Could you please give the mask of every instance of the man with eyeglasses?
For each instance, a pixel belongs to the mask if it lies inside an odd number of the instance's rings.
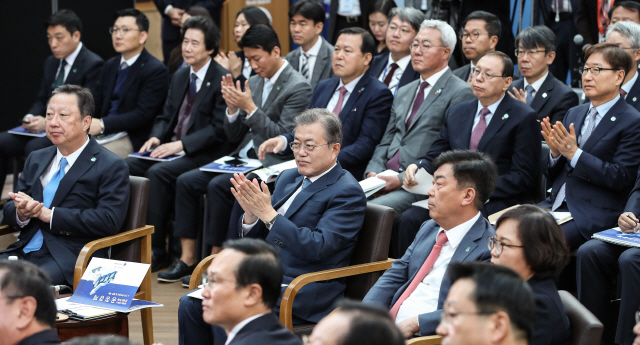
[[[534,295],[530,287],[513,271],[506,267],[481,263],[456,263],[451,265],[447,274],[447,279],[453,282],[445,302],[440,323],[437,328],[437,334],[443,337],[442,344],[451,345],[527,345],[533,333],[535,313]]]
[[[534,26],[521,31],[516,38],[516,49],[515,53],[518,59],[518,68],[524,78],[513,81],[508,92],[510,96],[528,105],[536,111],[538,120],[541,121],[549,116],[551,122],[562,121],[568,109],[578,105],[579,99],[577,94],[563,82],[559,80],[550,72],[549,67],[555,59],[555,34],[547,26]]]
[[[463,53],[470,63],[453,71],[454,75],[471,85],[472,79],[472,74],[478,61],[483,54],[489,51],[494,51],[500,37],[501,29],[501,24],[499,18],[494,14],[483,11],[474,11],[467,16],[462,24],[462,29],[459,35],[462,46]]]
[[[411,61],[411,53],[410,46],[419,30],[421,24],[425,18],[424,14],[418,9],[407,7],[393,7],[388,15],[389,22],[385,41],[389,50],[389,54],[382,54],[375,57],[371,63],[370,73],[383,83],[396,95],[398,89],[411,82],[419,78],[420,74],[414,70]]]
[[[415,176],[418,169],[423,168],[431,175],[435,170],[430,163],[441,153],[453,149],[470,149],[485,153],[490,156],[497,166],[499,177],[496,187],[491,196],[483,201],[482,213],[486,217],[494,213],[514,205],[533,201],[537,175],[540,165],[541,150],[539,129],[536,114],[531,108],[507,95],[506,90],[512,82],[511,73],[514,68],[510,58],[501,52],[487,52],[477,63],[472,84],[473,93],[478,99],[461,103],[448,109],[445,118],[445,122],[438,138],[424,156],[419,158],[412,164],[408,166],[402,183],[409,189],[416,185]],[[418,206],[413,206],[403,213],[398,229],[399,237],[399,250],[405,250],[410,245],[423,222],[429,219],[430,211]]]
[[[490,252],[486,244],[489,237],[494,235],[494,229],[482,215],[480,211],[494,189],[498,178],[496,166],[488,155],[470,150],[451,150],[443,153],[433,161],[435,170],[433,184],[429,190],[429,209],[431,220],[423,224],[415,239],[401,258],[394,261],[390,269],[385,272],[363,299],[364,303],[376,304],[389,308],[391,314],[406,339],[418,334],[423,336],[434,334],[442,311],[444,300],[450,288],[450,281],[444,276],[450,262],[471,261],[489,261]]]
[[[280,295],[283,271],[280,255],[274,247],[261,240],[247,238],[224,242],[223,250],[213,259],[202,280],[202,320],[206,323],[222,328],[228,335],[225,345],[247,345],[262,344],[285,345],[302,345],[302,341],[282,325],[273,310],[276,306]]]
[[[390,119],[381,142],[377,146],[371,159],[365,170],[365,177],[372,177],[389,170],[399,173],[395,176],[385,175],[377,177],[386,181],[386,187],[370,202],[395,208],[395,221],[399,220],[401,214],[414,202],[426,199],[425,195],[409,193],[401,188],[403,175],[406,167],[431,147],[441,129],[445,112],[450,106],[473,98],[473,93],[466,83],[453,75],[448,66],[449,59],[455,47],[456,41],[455,30],[445,22],[437,20],[424,20],[411,46],[411,62],[414,69],[420,73],[420,79],[414,81],[399,90],[393,102]]]
[[[338,117],[327,109],[316,108],[305,110],[295,118],[295,137],[291,144],[298,169],[284,170],[277,178],[272,196],[264,182],[249,181],[242,174],[234,176],[232,193],[244,212],[232,221],[232,231],[239,237],[250,237],[261,238],[279,249],[282,259],[284,278],[281,293],[298,275],[349,265],[364,219],[366,198],[362,189],[353,176],[342,168],[337,159],[341,146],[342,126]],[[297,293],[293,306],[293,324],[317,322],[332,311],[336,302],[343,296],[345,285],[344,280],[333,280],[309,284]],[[185,296],[181,298],[178,318],[180,325],[180,344],[212,344],[212,330],[195,318],[202,308],[198,299]],[[225,344],[220,332],[215,332],[215,344]]]
[[[620,90],[621,97],[625,99],[628,104],[632,105],[635,109],[640,111],[640,82],[638,82],[638,71],[637,67],[640,60],[640,24],[630,21],[621,21],[608,27],[606,38],[606,42],[617,44],[629,54],[633,61],[633,66],[625,77],[625,80]]]
[[[105,64],[94,95],[96,110],[92,117],[92,121],[89,133],[97,138],[100,144],[124,159],[131,153],[138,150],[148,138],[155,118],[162,110],[168,91],[168,82],[167,69],[161,61],[151,55],[144,47],[148,36],[149,20],[143,13],[135,9],[119,10],[115,15],[116,19],[113,27],[109,28],[114,49],[121,54],[108,60]]]
[[[635,181],[640,161],[640,113],[621,98],[620,89],[629,70],[635,67],[629,54],[615,43],[600,43],[587,48],[585,55],[586,64],[581,68],[583,89],[590,102],[570,109],[562,122],[551,123],[547,118],[542,123],[542,134],[550,150],[546,165],[547,183],[552,185],[551,196],[538,205],[556,211],[570,212],[574,219],[562,225],[570,249],[577,249],[595,233],[614,226],[619,214],[623,212],[626,200],[622,195],[629,195]]]

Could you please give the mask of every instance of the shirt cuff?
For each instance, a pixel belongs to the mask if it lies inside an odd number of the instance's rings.
[[[171,5],[167,5],[169,6],[166,6],[164,10],[164,14],[167,15],[169,10],[173,8],[173,6]]]
[[[244,224],[244,214],[242,217],[242,232],[243,230],[242,237],[243,237],[258,223],[259,219],[257,219],[254,223],[250,224]]]
[[[16,211],[16,220],[19,227],[22,228],[27,225],[30,221],[30,218],[29,218],[25,221],[24,222],[19,220],[17,209]]]
[[[561,156],[560,154],[557,158],[553,158],[550,151],[549,156],[550,160],[549,163],[549,167],[552,167],[556,165]]]
[[[245,117],[245,120],[249,119],[258,109],[257,106],[255,110],[254,108],[254,111],[253,111]]]
[[[100,121],[101,127],[101,134],[104,133],[105,129],[105,127],[103,119],[101,117]]]
[[[281,153],[285,151],[287,149],[288,145],[288,141],[286,137],[282,135],[277,136],[280,137],[284,139],[285,143],[284,147],[278,152]]]
[[[225,112],[229,123],[232,123],[236,121],[239,115],[239,109],[233,114],[229,114],[229,109],[227,108]]]
[[[582,152],[584,151],[579,148],[578,148],[576,152],[575,152],[573,157],[570,163],[573,168],[575,168]]]

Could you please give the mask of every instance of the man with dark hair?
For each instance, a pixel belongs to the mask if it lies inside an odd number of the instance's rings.
[[[202,318],[207,323],[221,327],[227,334],[226,345],[251,345],[261,343],[279,345],[302,345],[301,340],[282,325],[272,310],[277,304],[280,295],[283,272],[280,256],[274,247],[261,240],[247,238],[224,242],[223,249],[213,260],[203,278],[202,303]]]
[[[478,62],[474,71],[472,83],[473,92],[477,100],[467,101],[451,107],[447,111],[444,125],[438,138],[425,155],[408,166],[404,176],[403,183],[408,189],[416,185],[415,176],[418,169],[423,168],[431,175],[435,170],[431,162],[443,152],[453,149],[466,149],[477,150],[490,156],[497,166],[499,176],[495,191],[480,204],[483,215],[487,217],[491,214],[511,206],[532,201],[536,178],[540,165],[541,138],[538,129],[539,124],[536,120],[536,113],[529,107],[505,94],[512,81],[511,75],[513,68],[510,58],[502,52],[488,52]],[[398,229],[399,253],[403,253],[413,240],[422,223],[429,218],[430,211],[418,206],[413,206],[403,214]]]
[[[378,177],[385,180],[386,184],[379,196],[370,202],[395,208],[395,217],[396,223],[402,214],[414,202],[426,199],[426,196],[407,192],[401,188],[404,171],[418,157],[429,149],[438,136],[444,121],[446,110],[453,105],[473,98],[473,93],[466,83],[453,75],[448,66],[449,60],[456,43],[455,31],[451,26],[441,20],[424,20],[411,46],[412,64],[414,69],[420,73],[420,79],[409,83],[399,91],[394,100],[390,119],[381,142],[376,148],[372,157],[365,170],[366,178],[375,176],[390,169],[399,173],[395,176],[383,175]]]
[[[224,132],[230,143],[239,144],[230,155],[246,158],[257,158],[256,153],[260,144],[267,139],[291,131],[294,117],[307,107],[311,94],[311,88],[305,78],[280,56],[280,45],[275,30],[265,25],[254,25],[247,30],[239,43],[257,75],[251,77],[245,84],[244,92],[239,82],[235,83],[229,73],[222,80],[222,95],[227,106],[223,124]],[[199,205],[203,194],[207,195],[209,209],[206,242],[213,247],[212,254],[218,253],[228,231],[229,221],[234,199],[230,192],[232,175],[204,172],[195,167],[189,169],[177,179],[177,197],[175,201],[176,227],[175,236],[181,238],[182,252],[179,262],[171,269],[158,275],[158,280],[165,282],[176,282],[191,274],[198,262],[196,255],[196,241],[198,234]],[[262,160],[264,167],[290,160],[292,155],[284,156],[269,154]]]
[[[630,21],[635,23],[640,24],[640,4],[636,1],[623,1],[619,2],[615,2],[611,8],[609,12],[609,17],[611,25],[621,21]]]
[[[173,160],[160,162],[130,157],[126,159],[133,175],[147,177],[150,181],[150,187],[147,223],[155,226],[152,243],[153,255],[152,270],[156,271],[169,265],[171,261],[166,248],[166,238],[169,233],[168,224],[170,220],[171,208],[174,202],[176,181],[179,175],[187,171],[195,169],[229,153],[235,147],[228,141],[223,129],[224,105],[220,82],[227,71],[210,57],[217,51],[221,34],[211,19],[200,16],[193,16],[184,23],[182,50],[183,58],[190,67],[179,70],[173,76],[162,114],[158,115],[148,139],[139,150],[141,154],[151,150],[149,157],[154,158],[166,158],[184,152],[184,156]]]
[[[534,25],[543,25],[549,28],[555,35],[554,49],[553,50],[556,54],[555,58],[549,68],[552,74],[564,83],[569,72],[571,76],[572,81],[578,77],[575,71],[579,50],[583,45],[577,46],[574,42],[574,38],[578,32],[583,36],[584,44],[593,44],[598,42],[597,32],[598,28],[595,22],[596,40],[592,41],[590,36],[577,29],[576,24],[576,16],[580,22],[580,13],[582,10],[580,2],[586,3],[592,1],[576,0],[542,0],[537,2],[534,10],[533,21]],[[594,15],[598,12],[594,7],[593,13]],[[516,49],[519,49],[516,42]]]
[[[389,54],[381,54],[375,57],[371,63],[370,73],[380,81],[384,83],[395,95],[398,89],[411,82],[419,78],[420,74],[414,70],[411,61],[411,51],[410,47],[425,18],[424,14],[418,9],[407,7],[393,7],[388,15],[389,24],[386,33],[386,42]]]
[[[370,159],[376,146],[381,140],[388,122],[393,98],[387,87],[367,71],[374,48],[373,37],[362,28],[347,28],[342,30],[337,42],[333,55],[333,67],[335,71],[336,77],[320,82],[314,91],[308,108],[325,108],[338,116],[342,122],[344,134],[338,160],[342,166],[357,178],[363,177],[365,165]],[[268,152],[280,152],[284,154],[291,154],[290,150],[287,144],[293,141],[293,132],[288,134],[267,140],[260,146],[258,154],[261,159]]]
[[[167,68],[143,47],[148,37],[149,19],[136,8],[117,11],[115,23],[110,29],[114,50],[121,54],[106,61],[94,98],[96,103],[96,113],[92,119],[90,134],[96,136],[102,145],[124,159],[131,153],[138,150],[148,138],[156,115],[161,112],[168,90]]]
[[[386,309],[378,306],[364,304],[357,302],[347,300],[343,300],[338,305],[335,311],[320,321],[313,329],[313,331],[309,337],[309,344],[336,345],[357,345],[361,344],[374,345],[403,345],[405,342],[404,338]]]
[[[620,89],[629,70],[635,67],[629,54],[616,44],[610,43],[600,43],[587,48],[585,56],[586,61],[582,71],[583,90],[591,102],[570,109],[562,122],[551,123],[547,118],[542,123],[542,134],[550,150],[546,165],[547,184],[552,186],[551,196],[538,205],[556,211],[571,211],[572,220],[562,225],[570,249],[574,250],[591,238],[595,232],[610,228],[615,225],[619,214],[623,212],[626,200],[620,195],[628,195],[634,184],[640,162],[640,114],[620,96]]]
[[[295,120],[295,137],[291,145],[298,168],[284,171],[278,176],[272,197],[265,183],[247,180],[242,174],[234,176],[232,192],[244,212],[232,220],[237,237],[262,238],[271,245],[278,246],[282,257],[284,277],[281,292],[299,275],[349,265],[364,218],[366,206],[366,199],[361,187],[350,173],[344,170],[337,161],[342,139],[342,125],[337,116],[328,110],[316,108],[303,111]],[[293,324],[317,322],[332,311],[336,301],[342,298],[345,287],[344,280],[333,280],[310,284],[297,293],[293,306]],[[178,316],[180,327],[180,344],[211,344],[211,329],[197,317],[201,310],[200,300],[185,296],[181,300]],[[215,344],[224,343],[216,331]]]
[[[509,95],[533,108],[537,113],[537,119],[541,121],[549,116],[551,122],[562,121],[568,109],[578,105],[579,101],[577,94],[563,82],[557,79],[548,69],[556,57],[555,46],[555,35],[547,26],[534,26],[521,31],[516,38],[516,55],[518,59],[518,69],[524,78],[514,81],[508,90]]]
[[[628,104],[632,105],[635,109],[640,111],[640,103],[638,100],[640,97],[640,82],[638,82],[638,71],[636,67],[640,61],[640,24],[630,21],[621,21],[608,27],[606,38],[606,42],[617,44],[627,52],[631,57],[633,62],[633,66],[625,77],[625,81],[621,87],[620,92],[621,97],[625,99]]]
[[[494,14],[483,11],[474,11],[467,16],[462,24],[462,29],[459,34],[462,46],[463,53],[470,63],[459,68],[453,71],[454,75],[465,81],[470,85],[473,78],[472,74],[479,59],[488,51],[494,51],[500,37],[501,31],[501,23],[499,18]]]
[[[94,108],[93,98],[89,90],[75,85],[61,85],[55,89],[47,107],[46,120],[46,133],[55,146],[36,151],[29,155],[15,191],[8,194],[11,199],[4,207],[4,220],[12,227],[21,230],[18,240],[0,253],[0,258],[15,256],[38,265],[50,276],[53,284],[73,286],[75,261],[84,245],[94,240],[113,235],[119,232],[126,216],[129,203],[130,186],[128,167],[120,158],[98,144],[88,133]]]
[[[60,340],[55,329],[56,313],[56,306],[50,279],[46,274],[33,264],[23,261],[0,260],[0,312],[3,316],[0,322],[0,332],[2,336],[1,344],[12,345],[23,345],[36,344],[53,345],[60,344]]]
[[[22,127],[29,133],[45,133],[45,115],[48,101],[54,88],[63,84],[74,84],[89,88],[93,94],[103,66],[103,59],[85,47],[81,41],[82,22],[72,10],[64,9],[52,15],[45,23],[48,42],[53,54],[45,60],[43,75],[39,91],[34,103],[23,119]],[[7,170],[10,166],[12,158],[28,155],[33,151],[53,145],[47,137],[34,138],[33,136],[12,134],[7,132],[0,132],[0,182],[3,186],[6,178]]]
[[[533,333],[535,313],[534,295],[530,287],[512,270],[506,267],[476,262],[451,264],[447,275],[452,284],[444,305],[441,321],[436,332],[443,337],[442,344],[459,345],[468,345],[472,344],[485,345],[527,345]]]
[[[486,261],[490,259],[490,253],[486,245],[488,237],[493,236],[494,229],[481,213],[484,202],[494,190],[498,176],[496,166],[488,155],[470,150],[451,150],[443,153],[433,161],[434,173],[434,184],[429,190],[429,208],[431,220],[423,224],[415,239],[401,258],[395,261],[366,295],[362,302],[381,305],[390,309],[391,314],[406,339],[416,334],[425,335],[434,334],[442,311],[444,300],[450,287],[450,281],[444,276],[450,262],[465,261]]]
[[[286,59],[296,71],[299,71],[307,80],[310,84],[311,88],[314,89],[319,81],[333,77],[333,71],[331,67],[331,59],[333,52],[333,46],[324,39],[321,34],[324,26],[325,16],[325,11],[323,5],[315,0],[303,0],[293,3],[289,10],[289,28],[292,39],[299,47],[287,54]]]

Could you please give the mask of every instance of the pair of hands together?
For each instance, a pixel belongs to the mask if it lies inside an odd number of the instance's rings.
[[[245,81],[245,91],[242,91],[240,81],[236,81],[235,85],[231,74],[227,74],[226,76],[223,76],[221,83],[221,90],[223,98],[224,99],[228,109],[228,114],[234,114],[240,109],[244,110],[248,115],[258,108],[253,101],[250,87],[248,81]]]
[[[242,72],[243,61],[232,51],[227,54],[220,52],[214,59],[219,64],[224,68],[229,71],[230,71],[234,78],[238,78]]]
[[[32,218],[36,218],[40,219],[43,223],[49,223],[51,218],[51,209],[44,207],[43,203],[33,199],[32,197],[22,192],[14,193],[11,192],[7,195],[14,201],[19,221],[24,222]]]
[[[230,180],[233,186],[231,192],[245,212],[244,219],[244,224],[252,224],[260,219],[264,222],[270,221],[278,215],[277,211],[272,207],[271,200],[271,196],[268,188],[265,182],[258,183],[257,179],[250,181],[242,173],[236,174]]]

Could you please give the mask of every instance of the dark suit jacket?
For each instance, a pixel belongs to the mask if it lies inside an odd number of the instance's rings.
[[[330,3],[329,12],[328,33],[327,37],[332,40],[335,33],[337,12],[339,8],[339,0],[331,0]],[[368,28],[368,6],[369,2],[365,0],[359,0],[361,12],[359,19],[359,27]],[[334,44],[336,42],[328,42]]]
[[[578,105],[579,101],[578,95],[568,86],[557,79],[549,72],[548,76],[542,84],[540,88],[536,93],[530,106],[537,112],[537,119],[541,121],[548,116],[552,125],[558,121],[562,121],[566,113],[569,109]],[[514,80],[507,91],[512,92],[513,86],[519,90],[524,90],[524,78],[520,79]]]
[[[221,156],[230,152],[234,146],[228,142],[223,127],[226,109],[226,105],[221,94],[221,77],[229,72],[212,59],[191,111],[191,115],[188,125],[187,134],[181,138],[186,156],[201,155],[206,155],[212,158]],[[162,143],[169,142],[174,135],[174,130],[178,122],[180,108],[190,85],[190,68],[182,68],[173,75],[168,94],[162,114],[156,117],[150,136],[159,138]]]
[[[389,56],[388,54],[382,54],[375,56],[368,71],[377,79],[384,70],[387,65]],[[395,96],[397,90],[411,82],[420,78],[420,74],[413,69],[411,61],[407,66],[400,79],[398,83],[396,88],[392,91]]]
[[[57,345],[62,344],[57,333],[54,329],[49,329],[34,334],[28,337],[23,339],[15,345]]]
[[[640,74],[627,95],[625,99],[627,103],[633,106],[636,110],[640,111]]]
[[[343,138],[338,160],[343,167],[357,177],[363,176],[366,165],[371,158],[376,146],[381,140],[390,117],[390,111],[393,100],[393,96],[386,86],[369,73],[365,73],[354,89],[354,93],[349,97],[339,116],[343,125]],[[315,89],[308,108],[326,108],[333,94],[340,82],[338,76],[330,79],[321,81]],[[294,138],[294,132],[285,135],[288,143],[292,142]],[[288,147],[284,153],[292,153]]]
[[[391,309],[414,278],[426,260],[435,244],[438,231],[440,227],[434,220],[429,220],[422,225],[413,242],[401,258],[394,261],[391,267],[380,278],[363,299],[363,303],[376,304]],[[481,215],[479,218],[463,238],[450,262],[489,261],[491,257],[490,251],[487,247],[487,238],[494,235],[494,227]],[[424,336],[434,334],[439,323],[443,305],[451,286],[451,282],[446,273],[440,286],[437,310],[419,315],[420,334]]]
[[[555,284],[552,279],[541,280],[534,278],[529,279],[528,283],[533,291],[535,299],[535,325],[529,345],[569,345],[571,332],[569,320]]]
[[[97,82],[101,73],[104,61],[99,56],[92,52],[83,44],[65,80],[65,84],[70,84],[79,85],[90,89],[93,94],[96,90]],[[56,78],[56,74],[61,61],[52,55],[45,60],[43,76],[38,94],[34,103],[28,112],[29,114],[45,116],[47,104],[53,90],[52,85]]]
[[[575,0],[572,3],[572,10],[577,12],[577,32],[583,36],[584,44],[596,44],[599,40],[599,34],[597,14],[598,10],[597,6],[598,0],[579,0],[580,2],[579,7],[573,7]]]
[[[552,10],[551,5],[553,0],[542,0],[536,2],[536,6],[534,7],[535,15],[535,25],[545,25],[549,26],[549,24],[555,21],[555,14]],[[580,0],[570,0],[572,11],[573,19],[575,23],[576,20],[576,14],[580,8]],[[597,23],[596,25],[596,31],[597,29]]]
[[[102,118],[105,126],[104,133],[109,134],[125,131],[128,133],[133,146],[133,150],[137,151],[148,138],[155,118],[160,113],[165,102],[168,90],[168,83],[167,70],[163,63],[144,50],[132,66],[120,92],[120,98],[116,114],[107,117],[112,106],[111,99],[116,83],[121,58],[120,54],[106,61],[94,98],[96,105],[95,118]]]
[[[281,324],[277,316],[273,313],[268,313],[268,314],[261,316],[245,325],[235,336],[229,344],[230,345],[253,345],[257,344],[292,345],[302,345],[301,339],[295,335]]]
[[[536,182],[536,173],[540,171],[541,142],[540,125],[536,120],[536,113],[529,107],[505,94],[479,143],[477,150],[489,155],[498,167],[499,178],[495,189],[488,202],[485,206],[485,210],[490,214],[514,205],[532,200]],[[446,120],[438,138],[431,147],[426,155],[417,160],[416,164],[431,174],[435,173],[431,163],[440,153],[454,149],[469,149],[469,145],[475,116],[478,110],[478,100],[472,100],[455,105],[449,108],[445,116]]]
[[[299,275],[313,272],[342,267],[349,265],[364,218],[366,199],[361,187],[352,175],[343,169],[339,164],[299,193],[283,217],[279,214],[270,232],[260,221],[245,237],[263,237],[268,242],[280,247],[284,274],[283,284],[288,284]],[[334,309],[334,305],[344,294],[345,280],[332,280],[309,284],[297,293],[293,307],[293,314],[304,320],[316,323]],[[297,169],[290,169],[281,173],[277,179],[272,197],[272,204],[277,211],[302,184],[303,176],[298,173]]]
[[[454,70],[453,73],[455,76],[459,78],[465,82],[467,82],[468,79],[470,74],[470,64],[467,64]]]
[[[130,185],[128,167],[123,160],[98,144],[92,137],[74,164],[61,180],[51,205],[54,210],[51,224],[44,223],[37,219],[32,219],[22,230],[17,242],[9,246],[6,250],[21,249],[28,243],[38,230],[42,230],[42,235],[51,254],[61,268],[68,283],[72,286],[75,263],[80,251],[85,244],[97,239],[113,235],[119,232],[126,216],[129,204]],[[53,146],[30,153],[26,161],[23,172],[18,179],[17,191],[21,191],[37,200],[43,200],[43,189],[40,179],[57,154],[57,148]],[[16,219],[16,208],[12,199],[4,207],[4,218],[9,225],[15,228],[20,228]]]
[[[209,12],[213,20],[219,28],[221,23],[220,18],[220,13],[224,0],[153,0],[153,1],[162,17],[162,41],[172,41],[179,40],[181,36],[180,33],[180,27],[172,25],[170,18],[164,13],[165,9],[168,5],[185,10],[192,6],[198,6],[206,8]]]
[[[616,226],[618,217],[624,210],[626,198],[633,186],[640,162],[640,113],[620,98],[598,124],[583,147],[583,151],[575,167],[571,167],[570,161],[562,155],[554,166],[547,169],[546,174],[549,183],[553,185],[551,197],[539,204],[543,207],[551,207],[561,186],[566,183],[566,197],[567,205],[580,232],[586,238],[590,238],[593,233]],[[573,122],[576,133],[580,133],[590,104],[588,103],[570,109],[563,122],[566,128]]]
[[[311,75],[310,87],[314,90],[319,81],[321,81],[333,77],[334,75],[332,67],[332,56],[334,47],[330,44],[321,36],[318,36],[322,43]],[[286,55],[286,59],[296,71],[300,71],[300,57],[302,50],[300,46]]]

